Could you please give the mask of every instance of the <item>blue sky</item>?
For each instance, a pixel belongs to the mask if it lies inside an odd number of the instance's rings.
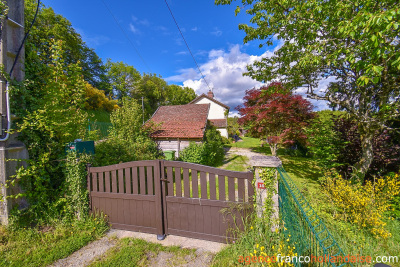
[[[169,12],[164,0],[131,1],[125,0],[43,0],[43,3],[68,19],[89,47],[93,48],[100,57],[105,61],[109,58],[113,61],[122,61],[133,66],[142,73],[155,73],[160,75],[171,84],[177,84],[191,87],[199,94],[207,92],[208,88],[201,76]],[[242,102],[245,90],[260,86],[260,83],[242,75],[246,70],[246,65],[263,56],[267,56],[272,53],[274,47],[258,48],[260,42],[256,41],[243,45],[244,32],[238,29],[238,23],[249,23],[250,17],[243,12],[235,17],[234,11],[238,2],[230,6],[216,6],[213,0],[168,0],[169,5],[197,62],[207,81],[213,89],[217,99],[223,102],[231,107],[231,111]],[[107,8],[108,7],[118,22],[117,24]]]

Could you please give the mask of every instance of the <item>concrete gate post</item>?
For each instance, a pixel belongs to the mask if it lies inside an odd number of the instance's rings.
[[[16,139],[16,135],[12,134],[8,140],[4,141],[0,141],[0,224],[7,224],[10,210],[16,202],[5,197],[20,192],[20,188],[16,187],[7,188],[3,186],[10,180],[21,163],[15,160],[28,159],[28,154],[26,149],[22,143]],[[6,0],[9,10],[7,19],[2,20],[0,47],[0,64],[4,66],[4,70],[9,73],[15,60],[17,52],[22,42],[24,35],[24,0]],[[1,125],[0,138],[4,139],[6,135],[5,130],[7,130],[7,121],[12,118],[7,118],[7,112],[6,81],[2,80],[0,86],[0,112],[2,116],[0,121]],[[24,56],[25,52],[22,48],[17,62],[14,68],[11,78],[21,82],[24,78]],[[23,206],[27,204],[20,200],[18,204]]]
[[[279,213],[278,190],[279,190],[277,177],[278,173],[276,169],[278,167],[282,164],[278,157],[266,156],[253,156],[250,161],[254,169],[255,175],[255,183],[256,205],[256,210],[258,218],[263,216],[263,208],[265,203],[268,198],[272,198],[272,203],[273,213],[270,219],[276,222],[279,217]],[[264,182],[260,177],[260,172],[265,168],[275,168],[275,179],[274,184],[276,193],[271,196],[268,192],[264,184]],[[275,230],[276,225],[275,223],[272,230]]]

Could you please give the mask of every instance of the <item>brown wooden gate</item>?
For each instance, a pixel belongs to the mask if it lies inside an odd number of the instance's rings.
[[[170,234],[220,242],[226,241],[228,228],[233,226],[235,216],[243,215],[243,211],[251,211],[254,192],[252,184],[253,172],[236,172],[195,164],[182,162],[158,160],[130,162],[102,167],[88,167],[88,186],[90,198],[90,207],[92,212],[102,212],[108,215],[113,228],[130,230],[157,234],[160,237]],[[231,211],[224,215],[221,211],[224,209]],[[239,221],[239,228],[241,220],[236,220],[236,225]]]

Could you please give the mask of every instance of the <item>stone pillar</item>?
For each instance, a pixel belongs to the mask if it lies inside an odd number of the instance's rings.
[[[16,168],[23,164],[27,164],[17,161],[21,159],[27,159],[28,155],[27,151],[22,143],[16,139],[16,134],[12,134],[7,141],[0,141],[0,200],[0,224],[7,224],[9,213],[12,207],[17,202],[4,197],[20,192],[19,187],[7,188],[3,186],[14,176]],[[16,55],[24,36],[24,0],[6,0],[9,8],[8,15],[8,19],[4,19],[2,22],[0,45],[0,64],[4,66],[4,70],[9,73],[15,60]],[[2,114],[1,129],[7,129],[7,110],[6,87],[6,81],[2,80],[0,87],[0,113]],[[24,78],[24,57],[25,51],[22,49],[12,74],[12,78],[21,82]],[[23,200],[18,200],[19,205],[26,205]],[[4,139],[5,133],[0,131],[0,137]]]
[[[277,177],[278,173],[276,168],[281,165],[281,161],[277,157],[265,156],[258,156],[250,158],[250,162],[254,168],[255,176],[255,185],[256,203],[257,205],[256,210],[258,217],[263,217],[263,208],[265,203],[268,198],[272,198],[272,203],[273,213],[270,219],[277,222],[279,216],[278,187],[278,182]],[[276,193],[271,196],[268,192],[264,184],[264,182],[260,177],[260,172],[265,168],[275,168],[275,179],[274,184]],[[278,226],[274,223],[272,230],[274,230]]]

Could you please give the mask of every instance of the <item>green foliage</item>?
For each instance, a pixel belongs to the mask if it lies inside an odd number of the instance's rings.
[[[70,213],[74,214],[77,218],[82,218],[87,216],[89,211],[89,202],[87,184],[87,174],[86,165],[91,161],[91,157],[86,154],[82,154],[78,155],[75,151],[68,152],[64,173],[65,171],[65,196],[68,202],[67,206],[70,210]]]
[[[195,163],[200,164],[204,164],[203,161],[203,144],[198,144],[194,142],[190,142],[189,146],[182,150],[179,154],[179,158],[181,161]]]
[[[0,226],[0,266],[14,267],[21,266],[47,266],[55,261],[66,257],[82,247],[104,235],[108,228],[107,222],[102,218],[98,218],[90,216],[81,220],[59,221],[51,225],[33,228],[19,228],[15,229],[10,226],[7,228]]]
[[[181,151],[179,156],[182,161],[195,163],[204,165],[213,166],[217,166],[221,164],[223,160],[224,156],[223,140],[219,132],[215,126],[208,124],[205,132],[204,143],[200,144],[196,144],[195,142],[191,142],[190,145]]]
[[[166,90],[166,94],[165,105],[179,105],[186,104],[195,99],[196,95],[194,90],[188,87],[183,87],[176,85],[169,85]]]
[[[53,60],[50,57],[52,53],[52,40],[61,41],[65,48],[64,55],[65,65],[76,64],[81,68],[84,80],[93,86],[106,92],[110,91],[106,75],[106,70],[104,64],[94,51],[87,46],[68,20],[62,16],[55,13],[53,9],[42,4],[35,23],[25,44],[25,79],[35,82],[28,87],[32,97],[32,102],[27,103],[26,108],[31,109],[35,104],[35,100],[39,99],[45,94],[39,89],[47,83],[48,64]],[[30,25],[33,19],[37,5],[37,0],[25,0],[25,25]],[[29,29],[26,26],[25,30]]]
[[[240,24],[238,28],[244,30],[246,34],[244,41],[261,40],[260,48],[263,44],[278,46],[273,55],[254,62],[248,69],[248,75],[257,80],[266,82],[281,78],[292,88],[306,87],[308,96],[314,99],[329,101],[330,105],[346,111],[357,122],[362,142],[362,156],[355,166],[361,177],[365,176],[371,164],[373,149],[372,140],[377,131],[389,126],[389,122],[397,117],[400,103],[397,97],[400,93],[400,43],[398,39],[400,32],[400,12],[398,1],[386,0],[377,2],[371,0],[349,1],[326,1],[322,0],[300,1],[283,1],[241,0],[246,13],[252,16],[248,25]],[[328,77],[333,78],[324,92],[316,89]],[[216,0],[216,4],[232,4],[233,0]]]
[[[116,246],[108,251],[104,257],[93,262],[90,266],[108,266],[112,267],[117,266],[146,266],[150,265],[151,257],[155,257],[161,252],[174,254],[173,256],[166,260],[167,266],[179,266],[190,263],[189,259],[195,256],[194,250],[190,249],[183,249],[177,246],[165,246],[140,239],[124,238],[120,240]]]
[[[337,160],[345,144],[340,138],[339,134],[334,130],[334,120],[332,120],[336,117],[333,112],[326,110],[328,111],[321,111],[317,113],[318,115],[306,130],[309,144],[308,149],[315,159],[320,167],[326,170],[337,167],[341,165]]]
[[[27,217],[31,219],[31,223],[37,223],[42,220],[47,220],[47,217],[57,216],[64,203],[59,199],[61,187],[64,181],[63,167],[64,149],[65,143],[84,137],[87,126],[87,115],[82,109],[84,102],[84,82],[81,75],[79,66],[75,64],[65,65],[63,47],[60,42],[53,42],[51,50],[51,63],[47,65],[48,71],[46,78],[47,82],[40,88],[42,97],[36,101],[35,110],[26,110],[20,105],[14,105],[18,114],[27,114],[17,121],[17,131],[20,132],[19,137],[25,144],[29,153],[28,166],[19,168],[12,183],[19,183],[23,189],[23,193],[11,197],[26,197],[30,205],[26,213]],[[12,97],[16,94],[29,94],[29,92],[15,87],[11,90]]]
[[[240,134],[239,130],[240,126],[238,122],[238,119],[240,119],[236,116],[232,117],[228,117],[227,122],[228,128],[227,126],[228,134],[230,137],[236,134],[237,135],[239,136]]]
[[[107,112],[111,112],[116,109],[119,108],[117,104],[117,100],[112,100],[111,97],[107,97],[104,92],[104,91],[98,89],[94,87],[90,84],[86,82],[86,96],[85,109],[88,110],[103,110]]]
[[[111,119],[112,127],[108,139],[96,145],[95,162],[96,166],[101,166],[139,160],[149,160],[158,158],[161,156],[156,143],[149,138],[149,134],[150,130],[142,125],[142,110],[139,104],[133,98],[122,98],[122,107],[114,111],[111,115]]]
[[[107,75],[109,78],[112,89],[116,94],[117,98],[122,99],[122,98],[130,95],[130,90],[134,90],[136,82],[137,82],[141,79],[141,75],[134,67],[124,63],[125,62],[111,62],[109,59],[106,64],[107,70],[108,70]]]

